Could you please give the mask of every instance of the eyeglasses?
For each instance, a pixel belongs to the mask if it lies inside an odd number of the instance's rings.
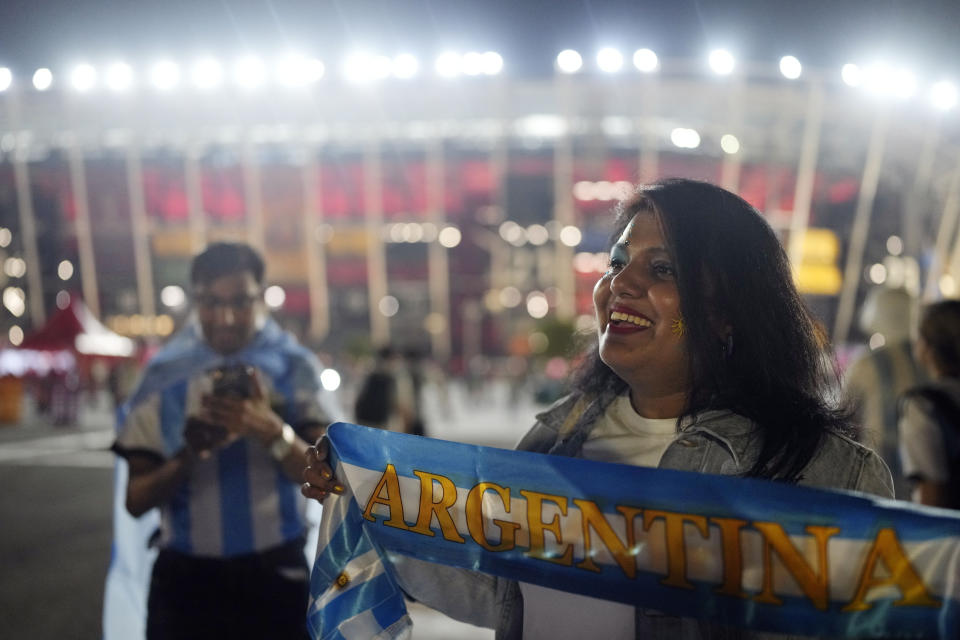
[[[257,294],[245,294],[226,299],[209,294],[201,294],[194,297],[198,307],[204,310],[213,310],[219,307],[226,307],[234,311],[245,311],[249,310],[260,296]]]

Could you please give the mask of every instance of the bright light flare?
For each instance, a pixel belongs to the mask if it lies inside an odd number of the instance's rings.
[[[567,49],[560,52],[557,56],[556,61],[556,65],[559,71],[566,74],[572,74],[578,72],[583,67],[583,61],[582,56],[576,51],[571,49]]]
[[[529,315],[535,319],[539,319],[545,317],[549,310],[549,303],[545,295],[538,291],[528,294],[526,301],[526,308]]]
[[[345,78],[350,82],[360,84],[385,79],[392,73],[392,60],[384,55],[373,55],[365,53],[356,53],[349,56],[344,63],[343,70]]]
[[[13,77],[12,72],[9,68],[5,67],[0,67],[0,92],[6,91],[12,85]]]
[[[453,248],[459,245],[462,239],[462,235],[459,229],[453,226],[448,226],[439,231],[438,240],[441,245],[446,248]]]
[[[598,52],[596,58],[598,67],[603,71],[607,73],[615,73],[621,70],[623,66],[623,57],[620,51],[611,47],[605,47]]]
[[[779,68],[781,73],[784,77],[792,80],[800,77],[802,73],[802,66],[799,60],[794,56],[788,55],[781,58],[779,64]]]
[[[571,225],[563,227],[560,233],[560,240],[562,244],[568,247],[575,247],[579,245],[582,240],[582,233],[579,228]]]
[[[379,302],[378,305],[379,312],[386,317],[393,317],[398,313],[400,305],[398,299],[391,295],[384,296]]]
[[[906,99],[914,95],[917,85],[916,79],[912,72],[904,68],[891,66],[884,63],[877,63],[868,67],[863,71],[862,84],[869,92],[882,96],[894,97],[900,99]]]
[[[247,90],[256,89],[264,84],[266,77],[266,67],[262,60],[256,56],[248,55],[238,60],[234,66],[233,73],[233,77],[237,85]]]
[[[133,83],[133,71],[129,64],[122,62],[115,62],[108,66],[105,76],[105,82],[108,89],[115,92],[120,92],[125,91],[131,88]]]
[[[216,88],[222,84],[223,78],[223,70],[221,65],[216,59],[210,58],[203,58],[195,63],[191,72],[191,79],[195,87],[202,90],[211,90]]]
[[[659,61],[656,53],[650,49],[646,48],[641,48],[634,52],[633,57],[633,64],[638,70],[644,73],[650,73],[657,70],[659,66]]]
[[[435,69],[438,75],[442,77],[449,78],[455,77],[461,73],[462,61],[461,57],[458,53],[452,52],[444,52],[439,55],[435,62]]]
[[[497,75],[502,71],[504,63],[502,56],[498,53],[493,51],[486,51],[481,56],[481,64],[482,74],[490,76]]]
[[[683,148],[692,149],[696,148],[700,145],[701,139],[699,134],[696,130],[687,128],[676,128],[671,131],[671,140],[673,144],[679,148]]]
[[[25,293],[20,287],[8,287],[3,290],[2,298],[3,304],[8,310],[12,314],[16,317],[21,317],[24,313],[26,309],[25,300]]]
[[[52,86],[53,80],[53,75],[50,69],[46,68],[39,68],[34,73],[32,77],[32,83],[35,89],[39,91],[46,91]]]
[[[403,53],[395,56],[392,61],[392,66],[393,74],[396,78],[403,79],[409,79],[415,77],[419,72],[419,61],[411,54]]]
[[[320,380],[324,389],[328,391],[335,391],[341,386],[341,376],[337,371],[331,368],[325,368],[320,375]]]
[[[88,91],[95,86],[97,74],[93,66],[89,64],[82,63],[77,65],[71,72],[70,77],[70,84],[76,90],[82,92]]]
[[[482,54],[478,52],[467,52],[462,58],[462,71],[465,75],[472,76],[476,76],[483,73],[483,63]]]
[[[549,232],[544,225],[537,224],[533,224],[527,227],[526,232],[528,240],[533,246],[543,246],[549,239]]]
[[[930,91],[930,100],[934,107],[945,112],[952,109],[958,104],[958,89],[956,85],[948,81],[939,81],[933,85]]]
[[[183,288],[177,285],[167,285],[161,291],[161,302],[166,306],[170,308],[178,308],[184,305],[187,299],[186,294]]]
[[[720,144],[722,150],[726,153],[732,155],[738,153],[740,149],[740,143],[736,136],[730,134],[726,134],[721,137]]]
[[[70,279],[73,275],[74,271],[74,267],[72,263],[68,260],[64,260],[59,263],[57,272],[58,276],[61,280],[66,281]]]
[[[150,80],[152,85],[157,89],[161,91],[168,91],[176,88],[180,81],[180,71],[177,64],[168,60],[162,60],[157,62],[151,67],[150,74]]]
[[[282,86],[291,87],[303,87],[318,81],[325,75],[325,66],[322,61],[297,54],[288,54],[277,63],[277,79]]]
[[[841,69],[841,77],[844,83],[852,87],[859,87],[863,81],[863,73],[858,65],[851,63],[846,63]]]
[[[280,285],[273,285],[266,288],[264,292],[264,300],[267,306],[272,309],[278,309],[282,307],[286,300],[286,292]]]
[[[735,65],[735,59],[730,51],[723,49],[715,49],[709,53],[708,61],[709,65],[713,72],[719,75],[728,75],[733,72]]]

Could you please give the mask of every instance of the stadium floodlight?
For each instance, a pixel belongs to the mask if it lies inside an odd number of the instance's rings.
[[[217,88],[223,82],[223,71],[221,65],[216,59],[210,58],[203,58],[195,63],[192,69],[191,76],[192,82],[198,89],[209,90]]]
[[[150,70],[150,80],[152,85],[157,89],[163,91],[168,91],[173,89],[179,84],[180,78],[180,70],[176,63],[169,60],[162,60],[153,64]]]
[[[132,86],[133,80],[133,70],[129,65],[123,62],[115,62],[108,66],[105,76],[105,82],[108,88],[112,91],[118,92],[127,90]]]
[[[623,66],[623,56],[617,49],[610,47],[606,47],[598,51],[596,59],[598,67],[603,71],[609,73],[614,73],[620,71]]]
[[[866,68],[863,72],[862,83],[865,88],[872,93],[884,96],[890,96],[902,99],[910,98],[916,91],[916,78],[909,70],[902,68],[895,68],[883,63],[876,63]]]
[[[915,76],[911,71],[901,68],[895,70],[892,77],[892,83],[891,90],[894,96],[901,99],[907,99],[915,95],[917,88],[917,81]]]
[[[841,77],[844,83],[852,87],[859,87],[863,82],[863,73],[858,65],[851,63],[846,63],[841,69]]]
[[[70,74],[70,84],[76,91],[85,92],[93,88],[96,83],[96,71],[91,64],[82,63],[74,67]]]
[[[499,53],[492,51],[487,51],[482,54],[481,66],[483,74],[488,75],[497,75],[503,70],[503,58]]]
[[[556,65],[559,71],[566,74],[576,73],[582,68],[583,62],[581,55],[576,51],[571,49],[567,49],[560,52],[557,56],[556,61]]]
[[[480,75],[483,71],[482,62],[483,64],[482,54],[478,52],[467,52],[462,59],[462,71],[465,75],[472,76]]]
[[[52,86],[53,80],[53,75],[50,69],[46,68],[39,68],[34,73],[32,77],[32,82],[35,89],[39,91],[46,91]]]
[[[789,79],[797,79],[801,76],[802,70],[802,66],[799,60],[794,56],[788,55],[781,58],[779,64],[780,71],[783,76]]]
[[[277,64],[277,77],[280,84],[287,87],[302,87],[319,81],[325,73],[325,67],[321,60],[309,58],[299,54],[291,53],[280,59]]]
[[[410,79],[417,75],[419,71],[419,63],[416,57],[408,53],[403,53],[395,56],[392,61],[392,65],[393,75],[400,79]]]
[[[642,48],[635,51],[633,55],[633,64],[638,70],[644,73],[649,73],[657,70],[659,63],[658,57],[655,52],[647,48]]]
[[[701,139],[699,134],[696,130],[687,128],[674,128],[671,133],[671,140],[673,144],[679,148],[683,148],[692,149],[696,148],[700,145]]]
[[[713,72],[719,75],[729,75],[735,69],[735,60],[731,52],[725,49],[716,49],[711,51],[708,57],[708,63]]]
[[[6,91],[12,85],[13,77],[12,72],[9,68],[5,67],[0,67],[0,92]]]
[[[437,58],[435,64],[435,69],[438,75],[442,77],[451,78],[455,77],[460,74],[462,65],[462,60],[460,55],[454,52],[443,52]]]
[[[940,110],[945,111],[952,109],[958,104],[958,90],[956,85],[948,81],[939,81],[933,85],[930,91],[930,100],[934,107]]]
[[[363,53],[354,53],[347,57],[343,66],[343,72],[346,79],[353,83],[366,83],[387,78],[392,72],[392,60],[386,56]]]
[[[722,150],[726,153],[732,155],[738,153],[740,149],[740,143],[736,136],[730,134],[726,134],[721,137],[720,144]]]
[[[263,84],[266,78],[266,69],[262,60],[256,56],[252,55],[246,55],[238,60],[234,66],[233,72],[233,78],[237,85],[244,89],[250,90],[258,88]]]

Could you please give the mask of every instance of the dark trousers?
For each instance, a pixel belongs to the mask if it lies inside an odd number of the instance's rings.
[[[196,557],[169,550],[160,551],[152,573],[148,605],[147,640],[215,640],[219,638],[234,640],[308,640],[306,617],[308,602],[308,573],[303,551],[303,539],[260,553],[225,559]]]

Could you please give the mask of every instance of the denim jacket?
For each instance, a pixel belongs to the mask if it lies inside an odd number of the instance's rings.
[[[518,584],[514,581],[477,572],[434,564],[409,557],[394,556],[394,562],[402,588],[415,599],[458,620],[479,626],[496,629],[496,640],[521,640],[523,627],[523,601]],[[760,441],[758,427],[748,419],[728,411],[711,411],[699,415],[681,429],[680,435],[669,445],[660,462],[659,468],[727,475],[743,474],[751,467],[759,451]],[[874,452],[843,436],[832,434],[825,437],[817,453],[804,470],[797,484],[810,487],[854,490],[889,497],[893,497],[892,478],[885,464]],[[575,394],[563,398],[538,416],[536,424],[521,441],[517,449],[579,458],[584,443],[596,423],[616,396],[611,394],[593,398]],[[783,635],[755,633],[714,625],[707,621],[671,616],[652,610],[637,608],[636,613],[636,637],[681,639],[772,638],[784,639]]]

